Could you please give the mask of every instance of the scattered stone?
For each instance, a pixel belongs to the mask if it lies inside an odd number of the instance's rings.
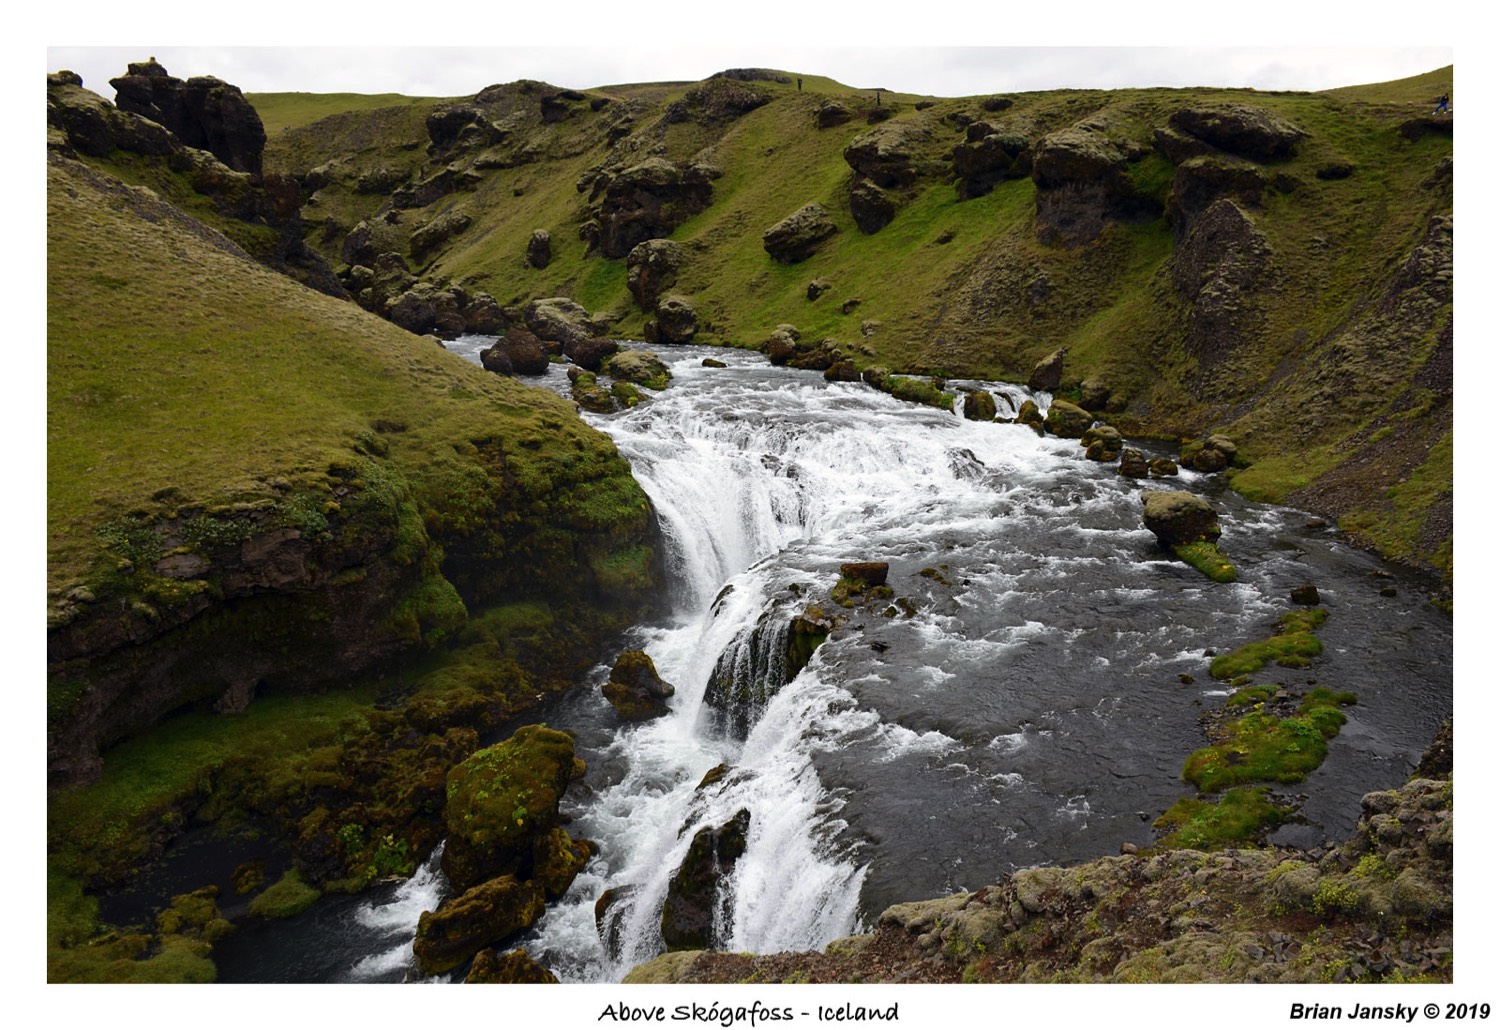
[[[531,926],[544,912],[542,891],[534,883],[518,881],[514,875],[506,875],[485,882],[442,904],[436,912],[422,912],[412,948],[424,976],[435,976],[452,970],[485,948]]]
[[[1107,408],[1110,398],[1110,390],[1100,379],[1092,377],[1082,383],[1080,389],[1080,406],[1089,411],[1101,411]]]
[[[574,342],[563,346],[563,354],[575,364],[587,371],[598,372],[604,360],[619,351],[619,344],[614,340],[596,337]]]
[[[1292,603],[1300,605],[1320,605],[1320,596],[1315,584],[1304,584],[1292,589],[1290,596]]]
[[[1151,476],[1156,478],[1171,477],[1176,477],[1179,473],[1178,465],[1173,460],[1162,458],[1151,459],[1149,464]]]
[[[480,353],[481,364],[487,369],[505,374],[538,375],[545,374],[550,366],[547,350],[535,334],[519,327],[513,327],[493,345]]]
[[[859,179],[850,187],[850,206],[851,214],[860,230],[867,235],[877,233],[894,219],[897,209],[896,200],[870,180]]]
[[[806,293],[807,299],[811,301],[817,300],[820,296],[832,288],[833,283],[825,278],[820,277],[815,279],[808,285]]]
[[[1085,447],[1085,458],[1100,462],[1113,462],[1120,458],[1123,439],[1118,430],[1108,425],[1098,425],[1085,429],[1080,438],[1080,444]]]
[[[681,296],[672,295],[661,299],[656,307],[656,330],[654,342],[669,344],[685,344],[691,341],[698,328],[696,311],[690,302]]]
[[[851,298],[844,301],[841,307],[841,313],[846,315],[852,313],[861,303],[861,299],[857,298]]]
[[[831,128],[852,121],[853,113],[844,105],[832,100],[824,100],[817,110],[817,125],[819,129]]]
[[[701,366],[707,368],[726,368],[727,364],[721,360],[710,357],[706,357],[701,361]]]
[[[554,342],[564,347],[572,343],[578,343],[598,336],[597,328],[586,309],[569,298],[563,297],[537,299],[528,304],[524,312],[524,321],[527,328],[541,340]]]
[[[1039,436],[1044,434],[1045,421],[1038,407],[1034,401],[1028,398],[1022,404],[1016,418],[1016,422],[1027,425],[1033,429]]]

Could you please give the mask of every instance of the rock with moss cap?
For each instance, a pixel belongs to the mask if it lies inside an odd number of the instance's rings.
[[[1184,108],[1174,113],[1168,121],[1171,126],[1224,151],[1258,161],[1274,160],[1288,156],[1298,142],[1307,135],[1301,128],[1265,109],[1243,104],[1223,104]]]
[[[1028,377],[1028,389],[1035,390],[1056,391],[1060,385],[1064,361],[1068,352],[1068,348],[1059,348],[1038,361]]]
[[[649,655],[639,650],[630,650],[621,654],[612,668],[609,681],[602,687],[604,695],[622,718],[628,721],[642,721],[665,715],[669,710],[665,701],[675,693],[673,686],[661,679]]]
[[[1217,541],[1221,534],[1216,512],[1210,504],[1200,496],[1184,491],[1153,491],[1142,491],[1140,496],[1144,506],[1143,520],[1146,527],[1154,533],[1162,546],[1170,548],[1175,545]]]
[[[452,769],[447,776],[445,819],[448,835],[440,864],[455,889],[462,890],[506,874],[531,875],[535,844],[559,824],[558,803],[570,782],[584,772],[584,763],[575,756],[572,736],[539,724],[520,728],[507,741],[482,750]]]
[[[603,372],[618,380],[623,380],[657,390],[666,389],[673,375],[665,364],[655,353],[645,350],[633,349],[622,351],[607,358],[602,365]]]
[[[436,912],[423,912],[419,919],[413,950],[423,975],[434,976],[451,971],[487,946],[500,942],[534,924],[544,911],[543,893],[538,885],[507,875],[486,881],[443,903]]]
[[[1045,428],[1054,435],[1065,438],[1081,438],[1094,421],[1090,413],[1068,401],[1059,399],[1053,401],[1047,412],[1044,422]]]
[[[765,231],[762,238],[763,248],[776,261],[787,264],[795,263],[808,259],[830,237],[839,230],[820,203],[809,203]]]
[[[685,344],[690,343],[698,328],[697,314],[691,302],[681,296],[670,295],[661,299],[657,306],[655,319],[647,323],[647,342],[670,344]]]
[[[626,258],[627,288],[641,309],[648,312],[655,310],[659,299],[675,284],[686,254],[682,245],[666,239],[652,239],[640,243],[631,250]]]

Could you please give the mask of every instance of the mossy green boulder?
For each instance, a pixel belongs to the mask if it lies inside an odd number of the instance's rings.
[[[422,912],[412,949],[424,976],[435,976],[452,970],[487,946],[498,943],[535,923],[544,911],[543,893],[539,885],[506,875],[484,882],[443,903],[436,912]]]
[[[1044,422],[1045,428],[1054,435],[1065,438],[1081,438],[1095,420],[1091,414],[1071,402],[1061,399],[1054,399],[1047,412]]]
[[[603,372],[617,380],[623,380],[655,390],[666,389],[673,375],[663,361],[651,351],[636,349],[622,351],[605,359],[601,367]]]
[[[535,845],[558,826],[558,804],[570,781],[584,772],[584,763],[575,756],[572,735],[540,725],[520,727],[507,741],[482,750],[452,769],[447,777],[445,819],[448,835],[441,862],[444,871],[455,888],[462,891],[490,879],[509,874],[531,876]]]

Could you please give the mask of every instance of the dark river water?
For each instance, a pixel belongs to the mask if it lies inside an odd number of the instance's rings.
[[[1320,633],[1326,649],[1310,670],[1268,670],[1257,681],[1325,685],[1359,695],[1322,768],[1285,793],[1303,796],[1300,822],[1279,830],[1279,842],[1313,845],[1351,832],[1363,792],[1400,784],[1452,706],[1452,621],[1428,603],[1434,584],[1355,549],[1299,511],[1244,501],[1210,474],[1140,482],[1084,458],[1079,443],[903,403],[861,384],[830,384],[814,373],[772,368],[758,354],[664,347],[676,379],[632,411],[586,418],[614,438],[657,508],[666,542],[674,612],[630,634],[677,690],[668,717],[624,727],[599,692],[608,667],[531,719],[573,730],[590,772],[565,800],[570,833],[600,842],[600,853],[521,944],[565,981],[612,981],[662,948],[657,928],[666,887],[697,829],[751,811],[748,845],[717,928],[723,948],[756,952],[817,947],[869,925],[889,903],[976,889],[1019,867],[1086,859],[1152,840],[1150,821],[1191,789],[1179,779],[1184,757],[1206,742],[1198,719],[1228,692],[1208,675],[1206,653],[1270,635],[1294,585],[1316,583],[1330,617]],[[412,882],[350,899],[329,899],[293,921],[244,928],[215,949],[222,980],[398,980],[416,977],[409,947],[420,911],[434,907],[447,888],[431,861]],[[800,674],[749,715],[748,732],[734,732],[704,699],[721,654],[751,655],[755,627],[783,625],[836,581],[841,561],[888,561],[890,586],[915,609],[911,616],[855,610]],[[1141,489],[1190,489],[1215,504],[1239,582],[1219,585],[1162,554],[1141,521]],[[617,910],[618,944],[606,949],[594,925],[594,902],[608,887],[632,888]],[[1029,396],[1045,407],[1051,399],[1012,384],[954,382],[992,389],[1004,414]],[[694,790],[705,772],[724,762],[732,772],[711,789]],[[471,360],[488,340],[455,343]],[[728,369],[701,368],[706,354],[728,361]],[[555,368],[546,382],[565,392],[567,379]]]

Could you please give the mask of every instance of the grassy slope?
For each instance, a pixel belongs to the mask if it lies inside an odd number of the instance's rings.
[[[305,126],[328,116],[352,112],[365,112],[386,108],[416,106],[425,109],[438,98],[412,97],[399,94],[369,94],[347,93],[318,94],[295,92],[278,93],[255,93],[246,95],[261,118],[268,138],[287,128]]]
[[[1386,329],[1354,348],[1348,342],[1435,214],[1451,213],[1451,195],[1422,185],[1451,150],[1451,139],[1433,134],[1409,143],[1395,131],[1402,121],[1425,111],[1452,74],[1444,68],[1412,79],[1314,94],[1217,89],[1052,92],[1015,95],[1008,111],[985,114],[976,98],[939,100],[917,112],[914,97],[889,97],[899,122],[928,125],[931,137],[919,155],[929,169],[887,227],[871,237],[859,232],[848,210],[844,146],[867,128],[862,118],[825,131],[814,128],[816,107],[829,96],[863,113],[872,93],[805,76],[805,87],[756,82],[773,102],[723,126],[656,125],[659,112],[693,84],[615,87],[599,91],[646,106],[627,142],[677,161],[704,160],[722,169],[711,206],[672,233],[692,254],[676,288],[699,308],[702,341],[754,345],[779,323],[792,322],[811,338],[831,335],[858,359],[913,371],[1023,378],[1034,361],[1057,346],[1070,347],[1069,376],[1097,375],[1130,398],[1135,424],[1184,433],[1227,427],[1258,464],[1240,484],[1256,498],[1322,505],[1389,554],[1445,568],[1451,545],[1403,511],[1415,503],[1379,495],[1416,473],[1424,498],[1452,476],[1441,449],[1447,408],[1419,401],[1418,428],[1400,435],[1400,459],[1366,476],[1378,489],[1354,498],[1307,493],[1402,412],[1392,406],[1439,341],[1432,330],[1417,340]],[[1269,188],[1251,216],[1274,252],[1275,284],[1251,301],[1255,327],[1227,358],[1208,368],[1182,346],[1186,309],[1170,283],[1173,234],[1164,220],[1114,227],[1082,249],[1043,246],[1033,232],[1035,193],[1030,180],[1008,181],[983,198],[959,202],[944,162],[961,135],[942,116],[961,111],[1035,137],[1091,118],[1147,145],[1172,112],[1191,103],[1248,102],[1295,122],[1310,134],[1290,160],[1262,166],[1267,179],[1282,177],[1288,189]],[[615,331],[638,335],[645,320],[624,289],[624,262],[586,256],[576,228],[589,216],[577,177],[606,157],[607,108],[536,132],[540,161],[488,172],[475,192],[451,195],[408,217],[413,225],[451,209],[468,213],[476,224],[435,256],[427,271],[479,284],[504,302],[565,293],[593,309],[627,313]],[[267,162],[295,173],[344,154],[366,165],[417,166],[420,131],[409,116],[401,136],[368,134],[351,150],[333,121],[282,135],[271,146]],[[808,201],[823,203],[841,229],[813,258],[792,267],[773,263],[759,245],[763,230]],[[306,215],[332,214],[346,227],[378,210],[384,198],[325,188]],[[1161,200],[1171,184],[1171,165],[1152,155],[1131,172]],[[543,271],[523,261],[526,239],[536,227],[552,233],[554,261]],[[1320,180],[1316,171],[1344,161],[1356,169],[1348,179]],[[816,302],[806,301],[805,285],[821,275],[835,287]],[[318,241],[335,261],[341,235]],[[1046,294],[1027,299],[1039,280]]]
[[[541,465],[593,449],[613,454],[612,445],[577,422],[568,404],[553,394],[492,375],[351,305],[316,293],[217,247],[166,219],[141,217],[133,208],[137,194],[98,191],[63,168],[49,169],[48,321],[49,585],[58,587],[78,578],[99,549],[91,530],[110,518],[150,502],[151,494],[169,487],[207,504],[271,497],[267,479],[318,474],[336,457],[349,457],[356,437],[379,419],[405,424],[407,432],[389,435],[393,461],[416,479],[457,442],[497,432],[534,442],[535,448],[517,448],[517,460]]]

